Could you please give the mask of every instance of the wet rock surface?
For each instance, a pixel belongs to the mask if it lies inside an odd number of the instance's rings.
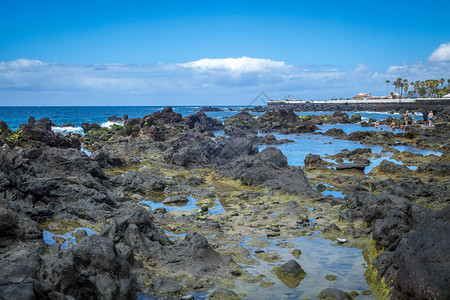
[[[403,133],[381,132],[355,132],[347,135],[339,130],[329,130],[325,134],[370,145],[380,145],[398,160],[416,166],[416,170],[385,159],[367,175],[362,171],[384,155],[367,148],[345,150],[324,159],[312,153],[305,158],[305,168],[289,166],[281,150],[269,147],[259,152],[255,144],[280,144],[275,136],[255,137],[256,131],[290,133],[313,132],[316,124],[329,122],[346,123],[360,122],[360,118],[338,113],[325,117],[300,118],[290,110],[268,112],[258,119],[242,111],[223,124],[201,112],[184,118],[169,108],[141,118],[111,118],[110,122],[124,123],[103,129],[99,124],[82,124],[86,137],[57,135],[51,131],[52,122],[46,118],[23,125],[19,136],[0,122],[0,288],[0,297],[7,299],[134,299],[138,291],[150,296],[178,298],[189,293],[209,292],[212,299],[241,297],[232,291],[236,279],[268,289],[274,283],[248,273],[244,266],[270,263],[278,266],[274,272],[283,284],[294,289],[307,275],[293,257],[304,257],[307,250],[294,249],[288,239],[304,235],[318,235],[335,241],[346,240],[344,247],[364,247],[374,240],[376,249],[383,252],[370,261],[378,281],[386,283],[394,298],[447,299],[449,224],[448,137],[447,125],[438,125],[433,131],[412,127]],[[397,143],[442,151],[442,156],[425,156],[391,150]],[[345,299],[355,294],[327,288],[318,297]],[[266,246],[274,244],[290,253],[287,259]],[[51,238],[55,244],[44,244],[42,236],[59,229]],[[223,128],[231,137],[214,137],[211,132]],[[81,145],[90,147],[91,157],[78,150]],[[69,231],[74,236],[73,242],[63,235]],[[182,209],[188,201],[194,209]],[[323,192],[343,192],[324,196]],[[241,239],[251,234],[251,242]],[[69,230],[61,224],[72,224]]]

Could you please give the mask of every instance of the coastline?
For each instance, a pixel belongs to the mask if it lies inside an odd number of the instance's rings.
[[[5,219],[13,220],[20,230],[13,230],[1,241],[0,266],[6,270],[3,290],[16,292],[32,281],[31,288],[37,290],[45,284],[44,294],[50,292],[81,298],[80,291],[109,297],[120,292],[124,299],[135,299],[136,291],[151,297],[168,296],[176,299],[182,296],[201,299],[275,298],[294,293],[299,297],[315,298],[319,293],[332,293],[379,298],[407,293],[425,297],[443,293],[442,282],[432,268],[421,255],[445,235],[449,223],[435,223],[449,211],[444,195],[448,189],[449,114],[441,114],[442,120],[432,130],[410,125],[404,131],[374,130],[357,130],[364,125],[359,114],[348,115],[341,112],[317,116],[298,116],[291,110],[269,111],[258,117],[242,110],[222,122],[201,112],[185,116],[168,107],[145,116],[134,118],[110,118],[122,123],[105,128],[95,123],[82,123],[83,135],[54,133],[50,119],[30,120],[13,133],[3,122],[0,139],[1,179],[0,192]],[[77,270],[76,277],[61,271],[56,267],[62,263]],[[29,257],[38,257],[30,274],[22,267],[30,263]],[[99,284],[110,265],[121,266],[106,273],[109,286]],[[83,290],[86,283],[78,279],[89,272],[89,291]],[[404,119],[390,116],[382,124],[388,125],[392,120],[401,123]],[[426,245],[420,251],[415,248],[417,238]],[[108,249],[109,257],[98,256],[100,249]],[[448,257],[444,255],[435,259],[445,264]],[[336,124],[355,128],[346,132]],[[320,124],[330,125],[322,132],[318,132]],[[67,289],[61,289],[59,282],[67,282]],[[410,256],[421,263],[407,261]],[[307,152],[299,157],[299,148]],[[90,264],[90,256],[99,258]],[[389,268],[393,264],[404,269]]]
[[[285,100],[272,100],[268,101],[268,108],[292,108],[296,111],[396,111],[409,109],[410,110],[430,110],[437,107],[446,107],[450,106],[450,98],[419,98],[417,99],[383,99],[361,100],[331,100],[325,101],[313,100],[309,101],[305,100],[295,100],[291,101]]]

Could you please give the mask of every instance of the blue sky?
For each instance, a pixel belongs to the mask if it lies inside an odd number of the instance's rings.
[[[361,91],[381,94],[386,92],[385,80],[400,76],[415,80],[430,77],[450,77],[450,9],[449,1],[169,1],[163,3],[148,1],[0,1],[0,105],[137,105],[246,104],[262,90],[275,99],[291,94],[298,98],[325,99],[332,97],[349,97]]]

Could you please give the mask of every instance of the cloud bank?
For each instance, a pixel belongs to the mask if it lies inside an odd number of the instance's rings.
[[[353,68],[324,65],[291,65],[284,62],[268,59],[244,57],[211,59],[207,58],[185,63],[145,65],[109,64],[78,65],[53,63],[30,59],[22,59],[6,62],[0,62],[0,105],[222,105],[245,105],[250,103],[256,95],[263,91],[273,98],[282,98],[290,94],[299,99],[329,99],[335,97],[349,97],[360,92],[369,92],[376,95],[386,94],[385,79],[394,80],[399,76],[411,80],[422,80],[430,78],[446,78],[450,75],[449,43],[440,45],[431,55],[427,62],[418,61],[413,63],[393,66],[382,72],[377,72],[362,63]]]
[[[433,52],[429,57],[428,60],[431,62],[450,62],[450,42],[448,42],[443,44],[442,44],[435,50]]]

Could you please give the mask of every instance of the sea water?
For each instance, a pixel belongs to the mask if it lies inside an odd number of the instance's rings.
[[[49,117],[52,122],[59,126],[63,124],[71,123],[79,132],[82,122],[95,123],[107,125],[108,117],[113,116],[122,117],[126,114],[131,118],[141,117],[162,110],[165,106],[62,106],[58,107],[44,106],[22,107],[14,107],[2,106],[0,109],[0,120],[5,121],[12,130],[16,130],[23,123],[27,123],[30,116],[33,116],[36,120],[45,117]],[[244,108],[250,108],[246,106],[217,106],[223,111],[215,112],[204,112],[209,116],[223,121],[227,118],[232,116]],[[363,120],[367,120],[370,118],[375,118],[379,120],[385,119],[389,116],[398,117],[398,114],[392,114],[388,112],[345,112],[350,116],[354,114],[360,114]],[[173,106],[175,112],[179,113],[184,117],[200,111],[201,106]],[[296,112],[297,115],[301,116],[314,114],[319,115],[332,114],[332,111],[325,111],[321,112]],[[260,116],[265,113],[260,112],[251,113],[256,116]]]

